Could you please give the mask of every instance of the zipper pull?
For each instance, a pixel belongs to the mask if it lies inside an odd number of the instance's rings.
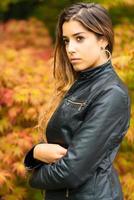
[[[66,198],[70,197],[69,196],[69,191],[70,190],[66,189]]]
[[[82,107],[86,105],[86,103],[84,101],[83,103],[79,103],[81,104],[78,110],[79,112],[82,108]]]

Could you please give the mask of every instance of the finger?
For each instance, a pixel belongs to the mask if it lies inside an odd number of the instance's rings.
[[[67,152],[67,150],[62,150],[60,153],[60,154],[65,155]]]
[[[56,163],[60,158],[59,159],[55,159],[52,163]]]

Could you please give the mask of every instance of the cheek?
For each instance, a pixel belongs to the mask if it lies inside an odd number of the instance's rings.
[[[98,53],[99,51],[99,46],[97,42],[98,41],[93,40],[95,39],[93,38],[89,41],[85,41],[83,44],[83,48],[82,48],[85,52],[89,53],[88,52],[95,54],[93,53]]]
[[[93,54],[98,57],[100,54],[100,48],[98,44],[96,43],[94,43],[91,48],[90,50],[92,54]]]
[[[91,56],[93,58],[98,57],[100,53],[99,47],[94,45],[87,45],[85,49],[83,49],[84,51],[83,52],[83,56],[84,54],[87,58],[87,56]],[[82,50],[82,49],[81,48],[81,50]]]
[[[85,51],[83,51],[83,60],[90,65],[90,64],[93,65],[91,64],[95,62],[99,59],[100,55],[100,51],[98,45],[97,46],[95,45],[87,45]]]

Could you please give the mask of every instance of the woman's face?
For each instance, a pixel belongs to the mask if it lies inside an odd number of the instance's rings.
[[[80,71],[85,70],[89,68],[98,66],[106,62],[107,58],[106,57],[102,52],[101,47],[105,47],[104,48],[107,46],[107,42],[103,39],[98,39],[94,33],[89,31],[79,22],[74,20],[70,20],[69,22],[64,22],[63,26],[62,27],[63,35],[63,39],[65,46],[65,50],[66,48],[67,55],[75,71]]]

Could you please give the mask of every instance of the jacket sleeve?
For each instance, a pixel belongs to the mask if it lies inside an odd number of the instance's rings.
[[[26,154],[25,158],[24,159],[24,165],[27,170],[30,171],[39,167],[45,164],[44,163],[44,162],[41,161],[34,158],[33,156],[33,152],[36,145],[34,145]]]
[[[36,145],[34,145],[26,154],[24,158],[24,165],[26,169],[26,170],[30,171],[39,167],[43,165],[44,163],[47,164],[47,163],[41,161],[34,158],[33,153],[34,149]],[[37,144],[42,144],[43,143],[44,145],[45,141],[41,141]]]
[[[68,148],[67,154],[55,163],[51,164],[45,164],[40,167],[33,172],[29,180],[30,186],[35,188],[42,189],[50,189],[54,190],[64,188],[76,188],[87,180],[90,176],[97,168],[106,156],[113,137],[119,136],[123,137],[123,133],[125,133],[129,126],[129,112],[128,97],[120,87],[114,85],[114,88],[110,88],[104,91],[94,101],[89,107],[83,123],[80,128],[76,131]]]

